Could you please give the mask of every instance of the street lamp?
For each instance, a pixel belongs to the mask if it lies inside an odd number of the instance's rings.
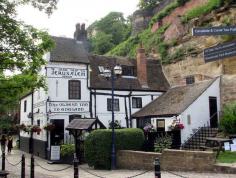
[[[115,139],[114,122],[114,83],[115,79],[117,79],[122,73],[122,69],[120,65],[117,65],[111,68],[112,69],[107,68],[104,70],[103,75],[104,76],[108,79],[111,79],[111,83],[112,99],[112,104],[111,102],[112,106],[112,143],[111,160],[111,168],[113,171],[116,167],[116,156],[115,143]]]

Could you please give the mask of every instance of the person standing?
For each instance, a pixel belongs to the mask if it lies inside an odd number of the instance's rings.
[[[6,142],[7,140],[5,135],[3,134],[0,141],[1,143],[1,147],[2,153],[5,153]]]
[[[8,153],[11,153],[11,151],[13,147],[13,138],[14,137],[10,136],[8,138],[7,148],[8,146]]]

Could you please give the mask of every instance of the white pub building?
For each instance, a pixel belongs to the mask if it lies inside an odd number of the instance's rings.
[[[52,145],[59,145],[67,142],[71,137],[65,129],[68,124],[74,119],[79,118],[97,118],[108,128],[112,118],[111,113],[111,81],[105,78],[103,73],[105,69],[109,68],[111,69],[118,64],[122,67],[122,75],[114,80],[114,105],[115,119],[123,127],[136,127],[138,123],[130,116],[159,96],[170,87],[162,71],[161,65],[158,60],[146,58],[144,49],[141,48],[137,50],[137,60],[131,59],[91,55],[85,50],[88,46],[84,25],[81,26],[77,25],[74,39],[59,37],[53,37],[55,44],[55,48],[49,53],[45,55],[48,64],[42,70],[42,75],[46,76],[47,90],[41,89],[36,90],[21,98],[20,119],[20,124],[31,125],[38,125],[43,131],[35,133],[20,131],[20,149],[27,152],[31,152],[41,157],[47,157]],[[54,130],[50,132],[43,129],[48,123],[52,123],[56,126]]]

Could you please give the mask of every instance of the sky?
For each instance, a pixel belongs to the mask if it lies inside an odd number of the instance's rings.
[[[53,14],[49,18],[46,14],[35,9],[30,6],[25,6],[18,8],[17,13],[18,11],[18,19],[23,21],[27,24],[33,25],[35,27],[39,29],[46,30],[48,31],[50,35],[58,36],[71,37],[72,39],[75,28],[75,23],[85,23],[87,27],[96,20],[98,20],[107,15],[110,11],[122,12],[125,18],[126,17],[132,14],[137,9],[137,5],[140,0],[59,0],[57,7]]]

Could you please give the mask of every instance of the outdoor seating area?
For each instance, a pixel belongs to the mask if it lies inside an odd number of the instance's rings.
[[[216,152],[218,157],[219,154],[221,150],[222,151],[224,152],[225,151],[224,144],[225,143],[229,143],[229,145],[233,144],[233,143],[232,139],[223,138],[213,137],[207,137],[206,139],[205,146],[200,146],[200,149],[204,151],[207,150],[211,150]]]

